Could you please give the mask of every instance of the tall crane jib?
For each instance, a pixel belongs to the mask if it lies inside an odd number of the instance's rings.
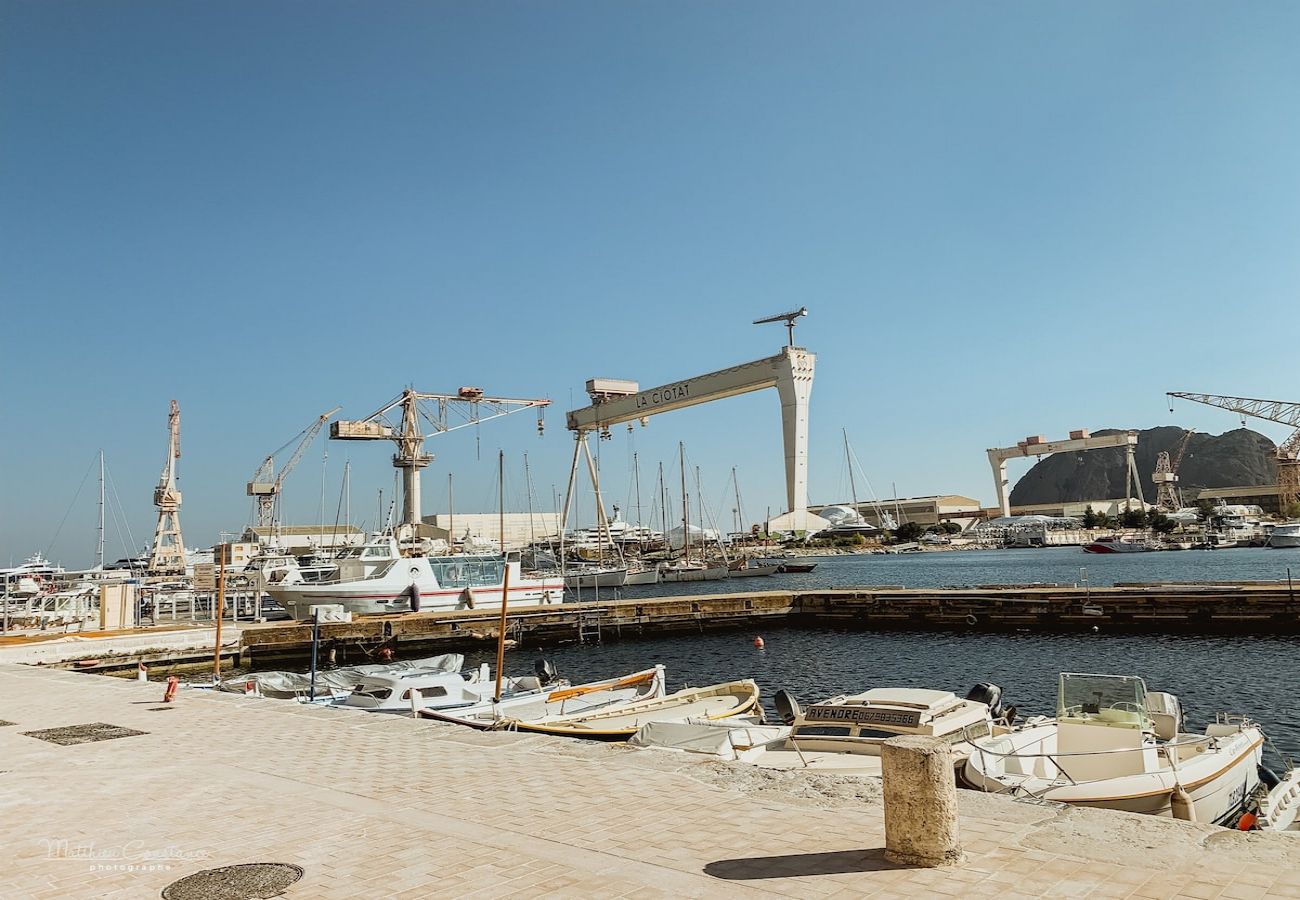
[[[300,433],[265,458],[247,485],[247,494],[255,499],[255,524],[260,527],[272,527],[278,519],[278,506],[283,484],[286,478],[299,462],[328,420],[341,410],[342,406],[337,406],[318,417]],[[276,475],[274,468],[276,456],[297,441],[296,447]]]
[[[1300,403],[1188,392],[1169,392],[1167,397],[1184,399],[1234,412],[1244,417],[1248,416],[1278,423],[1297,429],[1276,448],[1277,470],[1277,493],[1280,512],[1289,516],[1300,507],[1300,427]]]
[[[184,574],[186,570],[184,547],[179,518],[179,512],[182,496],[177,484],[176,462],[180,457],[180,411],[178,401],[172,400],[170,404],[168,423],[168,447],[166,459],[154,495],[154,503],[159,512],[147,570],[154,575]]]
[[[403,483],[403,524],[412,534],[421,521],[420,470],[432,463],[433,455],[424,452],[424,441],[438,435],[526,410],[536,410],[538,433],[544,433],[544,409],[551,404],[549,399],[524,399],[487,396],[480,387],[460,387],[455,394],[421,392],[409,388],[374,412],[360,420],[337,420],[330,424],[330,438],[334,440],[389,440],[397,446],[392,465],[401,471]],[[384,418],[394,410],[400,411],[400,425],[394,426]],[[425,434],[424,426],[433,430]]]

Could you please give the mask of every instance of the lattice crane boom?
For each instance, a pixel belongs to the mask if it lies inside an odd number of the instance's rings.
[[[403,471],[403,525],[414,526],[420,523],[420,493],[419,470],[429,465],[434,456],[424,452],[424,441],[437,435],[531,409],[538,411],[537,427],[540,434],[544,431],[543,410],[550,405],[550,399],[523,399],[486,396],[478,387],[462,387],[455,394],[422,392],[409,388],[374,412],[360,420],[338,420],[331,424],[330,438],[337,440],[391,440],[397,445],[397,451],[393,457],[393,466]],[[396,427],[385,420],[385,416],[396,408],[401,410],[401,425]],[[421,423],[427,424],[434,431],[425,435]],[[460,416],[459,421],[453,420],[453,413]]]
[[[1285,514],[1300,502],[1300,460],[1296,459],[1300,447],[1300,403],[1294,402],[1186,392],[1169,392],[1168,397],[1185,399],[1237,413],[1282,424],[1297,429],[1277,447],[1278,475],[1278,494],[1280,511]]]
[[[275,523],[277,505],[285,479],[301,460],[306,451],[329,419],[343,407],[337,406],[322,414],[301,432],[265,458],[247,486],[247,493],[256,499],[256,524],[261,527],[272,527]],[[297,440],[297,445],[290,456],[284,463],[276,475],[274,467],[274,457]]]

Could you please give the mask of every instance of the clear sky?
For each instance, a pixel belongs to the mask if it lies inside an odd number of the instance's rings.
[[[490,2],[232,2],[0,0],[0,285],[4,314],[0,564],[40,549],[73,566],[90,560],[95,528],[93,456],[101,446],[137,547],[152,535],[151,491],[163,461],[168,400],[183,407],[182,518],[188,545],[207,545],[249,519],[244,484],[262,458],[336,403],[361,418],[409,385],[441,392],[469,383],[506,396],[553,398],[544,439],[526,414],[435,439],[424,512],[444,507],[446,472],[456,472],[458,510],[493,508],[496,449],[507,450],[510,506],[523,508],[523,452],[527,450],[541,506],[565,478],[570,447],[562,411],[585,402],[582,383],[594,374],[656,384],[774,353],[784,333],[751,319],[807,304],[799,342],[819,354],[812,410],[812,500],[848,496],[839,429],[846,428],[877,494],[962,493],[993,502],[984,448],[1071,429],[1182,424],[1217,433],[1239,424],[1231,414],[1183,404],[1170,416],[1167,389],[1300,399],[1295,348],[1300,270],[1300,5],[1289,3]],[[647,486],[683,439],[718,515],[731,520],[724,483],[737,466],[749,521],[784,505],[778,402],[770,391],[659,418],[600,447],[608,499],[625,499],[633,448]],[[343,462],[351,459],[354,517],[375,524],[378,489],[393,493],[389,445],[345,444],[319,442],[288,480],[285,519],[301,523],[335,515]],[[109,522],[109,556],[122,555],[125,532]]]

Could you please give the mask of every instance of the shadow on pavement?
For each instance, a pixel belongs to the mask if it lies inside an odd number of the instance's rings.
[[[707,875],[729,880],[751,880],[878,871],[909,868],[886,861],[883,848],[731,859],[712,862],[705,865],[704,870]]]

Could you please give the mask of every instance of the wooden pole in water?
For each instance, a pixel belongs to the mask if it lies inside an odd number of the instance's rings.
[[[510,567],[508,558],[505,554],[504,533],[504,451],[499,451],[499,464],[501,543],[504,565],[496,665],[496,671],[494,695],[494,703],[501,703],[503,674],[507,621],[508,596],[510,580]]]

